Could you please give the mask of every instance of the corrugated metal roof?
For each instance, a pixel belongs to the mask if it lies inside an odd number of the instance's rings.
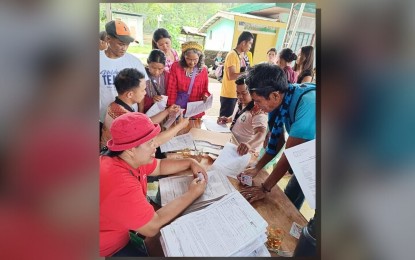
[[[264,9],[270,8],[275,6],[275,3],[252,3],[250,4],[244,4],[228,9],[228,11],[232,12],[243,13],[247,13]]]
[[[248,13],[262,10],[274,7],[277,7],[289,9],[291,8],[291,3],[257,3],[253,4],[244,4],[228,9],[228,11],[240,13]],[[304,10],[304,12],[313,13],[315,13],[316,5],[315,3],[306,3]],[[299,9],[299,5],[298,5],[294,8]]]
[[[186,26],[182,26],[181,28],[181,32],[182,34],[191,35],[196,35],[200,36],[205,37],[206,35],[207,34],[198,32],[198,28]]]

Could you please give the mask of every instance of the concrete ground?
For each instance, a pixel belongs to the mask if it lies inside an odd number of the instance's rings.
[[[207,111],[206,114],[208,116],[219,116],[220,104],[220,99],[221,83],[215,79],[209,77],[209,84],[208,88],[210,93],[213,95],[213,103],[212,108]]]

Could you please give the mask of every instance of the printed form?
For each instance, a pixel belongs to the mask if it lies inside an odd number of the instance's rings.
[[[155,102],[146,113],[147,116],[150,117],[151,117],[158,114],[159,113],[165,110],[167,104],[168,96],[162,95],[162,100],[158,102]]]
[[[193,140],[192,135],[188,133],[189,134],[185,134],[177,136],[173,138],[169,141],[165,143],[160,146],[161,152],[167,152],[181,150],[188,148],[190,148],[188,149],[194,148],[194,144]]]
[[[185,115],[185,117],[191,117],[199,114],[211,108],[213,103],[213,95],[210,95],[206,100],[206,102],[202,101],[190,102],[187,103],[187,107]]]
[[[228,128],[226,124],[218,124],[217,122],[217,118],[213,117],[203,117],[203,122],[205,125],[207,130],[211,131],[216,132],[230,133],[231,132],[229,128]]]
[[[211,170],[215,169],[219,170],[224,174],[231,177],[236,179],[238,174],[244,170],[248,166],[251,156],[250,152],[244,155],[240,156],[237,152],[237,146],[229,142],[224,146],[224,149],[220,152],[219,156],[215,161],[212,166]]]
[[[316,155],[316,150],[315,146],[316,144],[315,139],[310,141],[309,141],[287,149],[284,152],[296,177],[303,192],[307,201],[312,209],[316,208],[316,167],[315,163]]]
[[[231,256],[239,252],[243,249],[256,242],[261,236],[264,237],[267,223],[239,192],[234,191],[206,208],[181,217],[170,224],[161,229],[163,249],[166,256]]]
[[[164,206],[171,201],[187,192],[189,185],[194,179],[193,175],[187,176],[175,176],[163,178],[159,180],[160,191],[162,206]],[[206,189],[202,196],[192,203],[197,204],[202,202],[211,201],[223,196],[235,190],[233,186],[226,177],[219,172],[215,171],[208,171],[208,181]]]

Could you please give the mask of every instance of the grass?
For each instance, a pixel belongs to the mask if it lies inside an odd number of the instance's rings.
[[[136,45],[132,46],[129,46],[128,51],[129,53],[142,54],[148,54],[150,53],[152,49],[151,45],[146,45],[142,46],[140,45]]]

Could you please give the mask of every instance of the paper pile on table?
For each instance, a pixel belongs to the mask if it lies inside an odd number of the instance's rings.
[[[235,191],[225,196],[220,200],[203,209],[183,216],[161,229],[161,235],[160,239],[165,256],[181,257],[200,256],[220,257],[231,256],[270,256],[269,252],[263,247],[267,239],[266,234],[267,223],[239,192]]]

